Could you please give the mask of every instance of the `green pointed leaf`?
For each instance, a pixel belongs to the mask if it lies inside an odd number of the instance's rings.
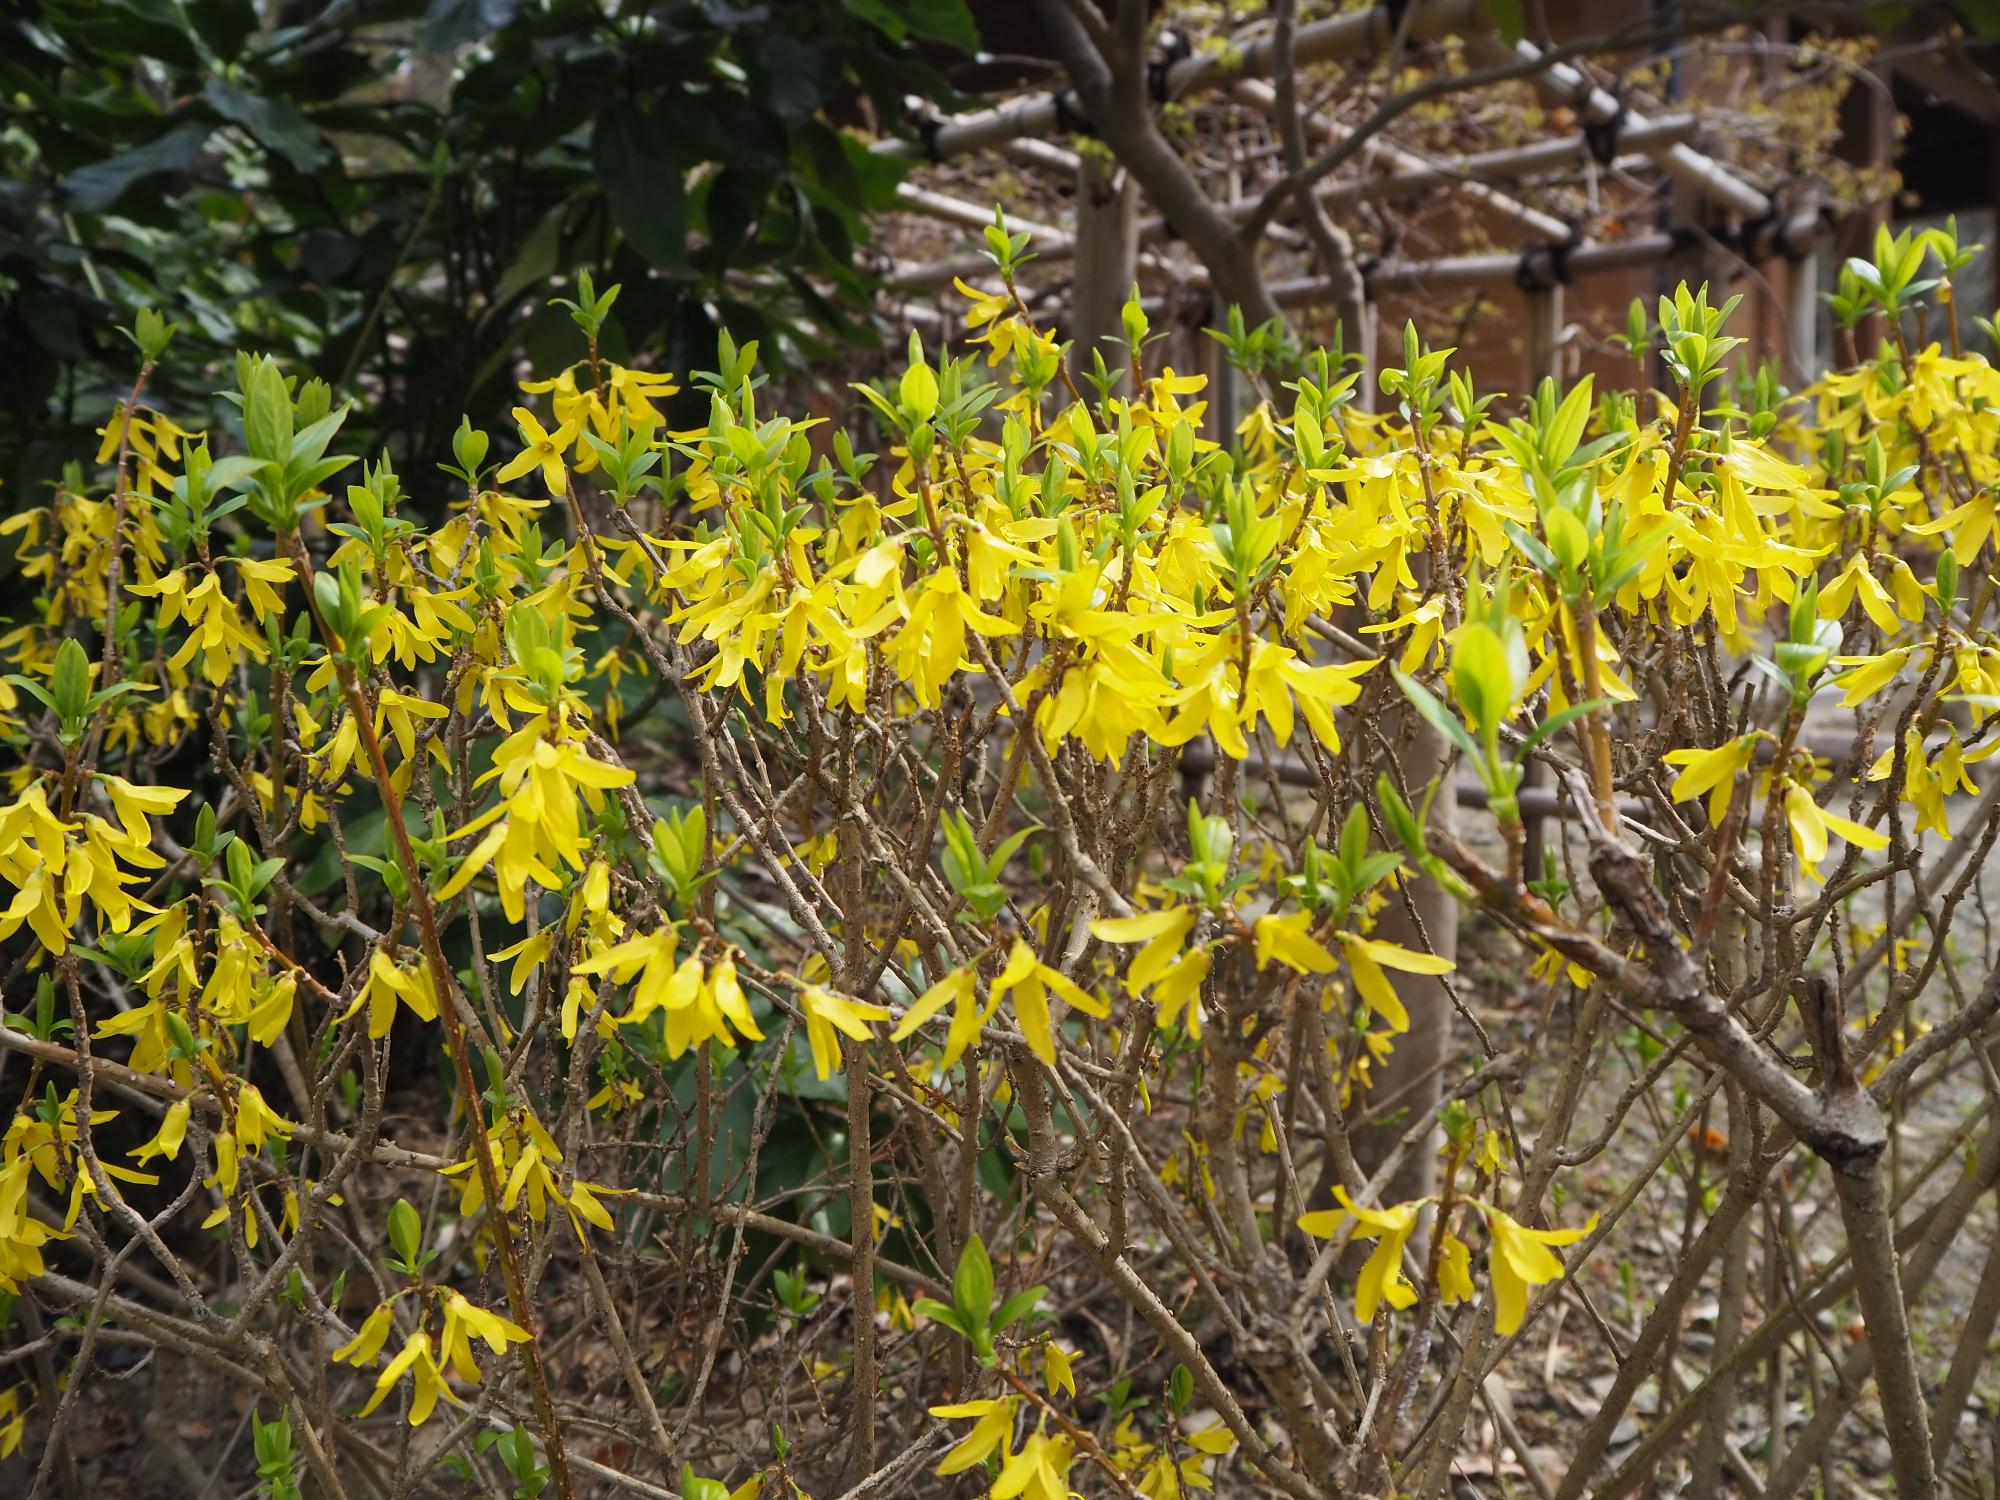
[[[976,1233],[968,1241],[959,1258],[953,1281],[954,1304],[970,1327],[987,1327],[991,1318],[994,1281],[991,1263],[982,1240]]]
[[[1521,752],[1523,760],[1531,752],[1577,719],[1599,708],[1608,706],[1611,700],[1604,698],[1598,698],[1570,705],[1551,715],[1535,728],[1525,741]]]
[[[1443,734],[1471,760],[1480,760],[1480,749],[1462,723],[1423,685],[1392,665],[1391,672],[1396,683],[1420,715]]]

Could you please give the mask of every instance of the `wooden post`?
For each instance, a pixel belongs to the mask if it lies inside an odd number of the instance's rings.
[[[1086,151],[1080,161],[1077,180],[1074,280],[1068,331],[1074,343],[1072,358],[1081,369],[1090,369],[1090,351],[1102,347],[1108,367],[1118,369],[1113,349],[1104,342],[1119,331],[1121,309],[1135,279],[1137,256],[1137,193],[1134,179],[1105,155]]]
[[[1528,292],[1528,317],[1525,337],[1523,395],[1531,396],[1544,376],[1560,377],[1559,362],[1561,333],[1564,316],[1564,291],[1560,285]]]
[[[1819,278],[1816,252],[1809,252],[1800,258],[1788,262],[1787,353],[1789,369],[1797,387],[1801,389],[1816,377],[1820,363],[1817,346],[1817,323],[1819,312]]]

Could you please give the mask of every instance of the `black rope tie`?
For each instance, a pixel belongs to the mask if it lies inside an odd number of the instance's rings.
[[[1168,27],[1160,35],[1158,49],[1147,65],[1148,90],[1155,104],[1163,105],[1169,102],[1169,87],[1172,70],[1177,64],[1193,55],[1193,46],[1189,36],[1177,29]]]
[[[1777,206],[1798,195],[1779,188],[1770,195],[1773,203],[1773,252],[1794,265],[1810,259],[1816,254],[1817,233],[1806,233],[1802,242],[1791,233],[1795,226],[1811,209],[1798,209],[1788,212]],[[1815,212],[1812,216],[1813,230],[1818,229],[1818,217]]]
[[[944,159],[941,147],[941,133],[945,122],[937,114],[928,114],[917,123],[918,136],[927,160],[933,164],[941,163]]]
[[[1580,243],[1580,234],[1573,224],[1568,239],[1562,242],[1537,246],[1524,252],[1517,263],[1514,280],[1516,285],[1524,294],[1539,295],[1573,284],[1574,278],[1571,256]]]
[[[1089,119],[1078,111],[1073,100],[1074,96],[1067,90],[1054,90],[1050,96],[1054,107],[1057,124],[1065,133],[1095,138],[1097,132]]]
[[[1621,94],[1616,96],[1616,109],[1607,119],[1594,123],[1585,123],[1582,128],[1582,136],[1589,154],[1600,168],[1608,168],[1616,161],[1621,136],[1629,117],[1629,106]]]
[[[1757,219],[1743,223],[1738,234],[1739,250],[1746,260],[1756,261],[1766,259],[1775,254],[1783,254],[1785,241],[1783,218],[1777,210],[1773,211]]]

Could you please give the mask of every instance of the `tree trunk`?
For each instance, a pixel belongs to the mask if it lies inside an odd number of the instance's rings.
[[[1179,237],[1208,270],[1217,307],[1238,306],[1253,325],[1281,315],[1259,268],[1255,246],[1244,243],[1231,219],[1206,194],[1197,178],[1159,129],[1148,90],[1144,54],[1144,7],[1134,3],[1120,6],[1116,57],[1107,57],[1062,0],[1037,0],[1037,8],[1055,51],[1096,134],[1134,178]]]
[[[1120,331],[1120,312],[1137,273],[1137,185],[1131,174],[1097,153],[1082,155],[1077,188],[1073,297],[1067,333],[1074,342],[1074,359],[1088,369],[1092,350],[1101,350],[1109,368],[1118,369],[1118,350],[1107,341]]]

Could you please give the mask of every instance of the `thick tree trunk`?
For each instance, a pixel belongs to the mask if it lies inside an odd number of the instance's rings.
[[[1108,58],[1063,0],[1037,0],[1037,8],[1057,55],[1094,130],[1208,272],[1218,307],[1238,306],[1253,325],[1281,315],[1260,271],[1255,245],[1246,244],[1231,219],[1208,196],[1193,173],[1158,127],[1148,90],[1144,53],[1145,7],[1133,0],[1119,6],[1116,34],[1108,38],[1118,55]]]
[[[1118,369],[1118,350],[1107,341],[1120,331],[1120,312],[1137,273],[1137,185],[1131,174],[1098,154],[1084,154],[1078,176],[1073,297],[1068,329],[1079,365],[1088,369],[1092,349],[1102,350],[1107,366]]]

